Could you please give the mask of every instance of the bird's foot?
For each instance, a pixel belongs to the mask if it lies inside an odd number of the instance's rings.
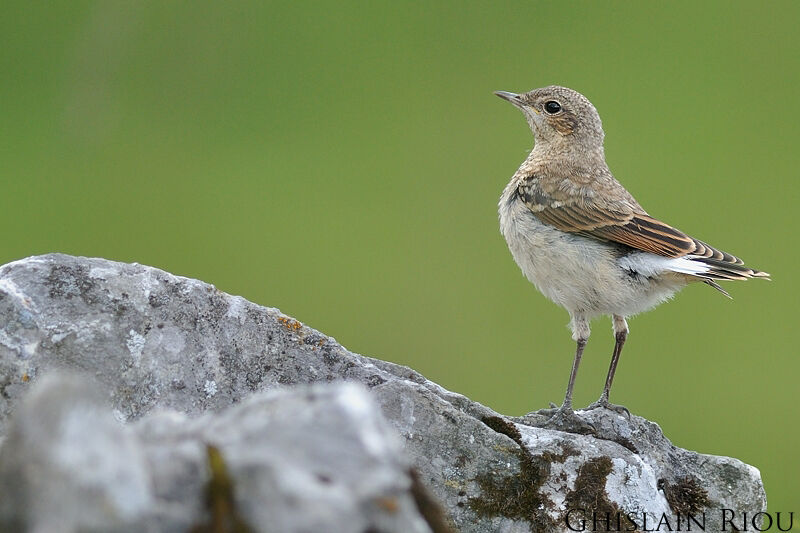
[[[631,413],[625,406],[610,403],[607,396],[603,395],[595,402],[591,404],[584,409],[582,409],[587,411],[595,409],[602,408],[613,411],[630,419]]]
[[[549,408],[541,409],[534,412],[536,414],[551,417],[555,415],[555,413],[561,408],[553,402],[549,402]]]
[[[585,434],[591,434],[595,433],[595,427],[589,423],[580,418],[570,406],[563,405],[560,407],[540,410],[536,413],[546,415],[552,415],[545,423],[543,427],[572,433]]]

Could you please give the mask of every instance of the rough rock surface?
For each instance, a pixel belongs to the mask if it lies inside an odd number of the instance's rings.
[[[363,386],[351,383],[322,384],[258,393],[231,408],[190,419],[174,411],[153,413],[126,427],[119,423],[96,392],[87,387],[84,376],[45,376],[23,401],[0,453],[0,513],[7,531],[188,531],[208,525],[206,511],[231,499],[236,502],[230,512],[218,511],[213,519],[265,531],[282,532],[345,532],[384,531],[431,532],[415,504],[408,461],[402,451],[401,442],[380,413],[379,407]],[[209,467],[216,486],[208,489]],[[226,488],[226,477],[236,481]]]
[[[46,530],[48,524],[79,524],[87,531],[125,531],[134,524],[158,524],[158,530],[185,531],[188,523],[202,531],[276,531],[317,531],[315,519],[332,522],[324,531],[383,532],[448,531],[435,503],[424,495],[428,486],[460,532],[568,531],[564,521],[569,509],[598,513],[631,514],[640,527],[645,514],[650,529],[666,518],[676,530],[678,515],[707,516],[706,531],[719,531],[722,507],[752,514],[767,508],[759,471],[735,459],[698,454],[674,447],[654,423],[602,409],[580,414],[595,427],[589,436],[541,428],[544,418],[534,414],[512,420],[444,389],[408,368],[354,354],[324,335],[279,312],[218,291],[213,286],[141,265],[49,254],[0,266],[0,435],[7,436],[0,449],[0,530]],[[363,388],[335,383],[302,388],[297,385],[342,381],[359,382]],[[78,372],[78,377],[46,378],[59,370]],[[214,519],[227,520],[230,529],[211,529]],[[388,425],[369,406],[376,400]],[[360,404],[364,410],[359,418],[348,403]],[[576,510],[570,515],[576,528],[582,515]],[[399,448],[387,426],[400,436]]]

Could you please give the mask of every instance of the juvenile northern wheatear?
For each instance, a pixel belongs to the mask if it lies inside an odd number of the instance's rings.
[[[648,310],[663,302],[692,281],[701,281],[728,295],[715,281],[768,278],[768,274],[744,266],[740,259],[710,246],[650,216],[612,175],[605,161],[601,120],[595,108],[582,94],[564,87],[550,86],[521,94],[499,91],[496,95],[510,102],[523,112],[535,137],[534,147],[504,190],[499,202],[500,229],[515,260],[526,277],[548,298],[570,312],[572,335],[577,347],[564,401],[551,420],[550,424],[579,423],[572,409],[572,393],[583,350],[590,334],[589,320],[600,315],[611,315],[616,339],[611,362],[602,395],[589,409],[599,407],[626,410],[609,403],[609,394],[619,357],[628,332],[626,317]]]

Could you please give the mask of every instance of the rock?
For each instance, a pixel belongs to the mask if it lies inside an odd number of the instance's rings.
[[[3,531],[110,531],[110,526],[119,526],[118,530],[135,531],[136,520],[154,504],[143,451],[130,430],[116,421],[102,398],[81,379],[59,379],[45,375],[20,406],[11,429],[0,451],[0,522]]]
[[[170,532],[207,531],[205,524],[226,521],[244,531],[360,533],[367,531],[429,533],[431,529],[420,514],[413,494],[410,468],[398,438],[382,416],[376,403],[363,386],[351,383],[322,384],[257,393],[230,408],[192,418],[176,412],[156,412],[123,427],[81,377],[46,377],[23,402],[0,453],[0,519],[6,531],[147,531]],[[227,510],[213,512],[221,503]]]
[[[386,511],[395,510],[404,522],[382,522],[375,531],[447,531],[447,520],[435,503],[425,497],[427,485],[461,532],[569,531],[564,520],[579,521],[585,508],[591,530],[591,513],[630,514],[639,527],[646,514],[649,528],[666,519],[675,530],[678,515],[707,516],[706,531],[719,531],[721,510],[725,508],[752,514],[767,509],[759,471],[735,459],[705,455],[673,447],[655,423],[601,409],[579,414],[595,427],[591,436],[543,428],[541,415],[510,419],[431,382],[408,368],[351,353],[324,335],[279,312],[218,291],[213,286],[140,265],[56,255],[27,258],[0,268],[0,435],[8,431],[9,418],[15,411],[14,426],[0,452],[0,472],[26,467],[7,459],[26,427],[19,417],[31,421],[56,415],[37,414],[37,397],[48,398],[48,390],[32,393],[29,404],[18,404],[32,385],[58,369],[83,372],[83,387],[102,396],[122,426],[112,426],[106,417],[91,439],[129,439],[132,430],[135,452],[147,458],[145,470],[151,482],[132,500],[149,509],[143,516],[171,516],[174,524],[196,523],[205,511],[201,487],[215,478],[197,465],[216,457],[226,468],[241,516],[257,531],[270,531],[270,520],[287,515],[282,531],[300,531],[306,514],[292,511],[290,500],[318,489],[312,473],[295,467],[303,461],[271,461],[250,453],[265,435],[255,432],[256,421],[242,422],[254,402],[285,402],[299,413],[322,409],[303,397],[345,394],[339,389],[297,387],[305,384],[350,381],[365,386],[404,445],[401,451],[383,429],[385,472],[395,471],[395,485],[367,482],[370,472],[343,451],[324,456],[347,472],[336,474],[355,486],[362,482],[397,495]],[[294,448],[319,460],[326,443],[320,432],[335,441],[359,436],[358,421],[341,414],[339,423],[322,426],[283,418],[287,438],[264,441],[290,458]],[[343,499],[341,513],[330,520],[378,520],[383,514],[371,514],[350,491]],[[247,503],[241,495],[270,486],[269,504]],[[126,478],[130,488],[140,467],[132,464]],[[0,479],[0,501],[10,488]],[[67,418],[71,411],[68,406],[54,411]],[[51,474],[72,483],[60,469]],[[203,456],[204,441],[215,445]],[[46,513],[62,512],[52,504]],[[113,516],[127,516],[121,507]],[[385,427],[376,416],[374,427]],[[404,470],[410,463],[417,474]]]

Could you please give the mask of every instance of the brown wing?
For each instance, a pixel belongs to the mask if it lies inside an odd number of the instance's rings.
[[[616,242],[635,249],[666,257],[681,257],[690,254],[711,268],[707,275],[716,279],[743,279],[751,277],[767,277],[768,274],[745,267],[741,259],[716,249],[646,214],[630,195],[616,182],[605,184],[618,189],[611,192],[618,194],[561,194],[563,187],[545,191],[536,175],[520,181],[517,194],[538,219],[563,231],[582,235],[604,241]],[[602,198],[602,203],[594,198]],[[607,200],[616,197],[620,200]]]
[[[679,257],[694,253],[697,249],[694,240],[680,231],[645,214],[634,214],[628,223],[600,227],[585,234],[590,236],[624,244],[636,249],[667,257]]]
[[[518,194],[534,215],[542,221],[566,232],[575,233],[601,240],[616,242],[641,250],[668,257],[678,257],[695,252],[697,248],[694,240],[680,231],[649,216],[627,195],[609,194],[559,194],[562,190],[545,191],[538,176],[530,176],[519,183]],[[618,201],[608,199],[620,196]],[[598,196],[602,198],[602,202],[595,200]]]

